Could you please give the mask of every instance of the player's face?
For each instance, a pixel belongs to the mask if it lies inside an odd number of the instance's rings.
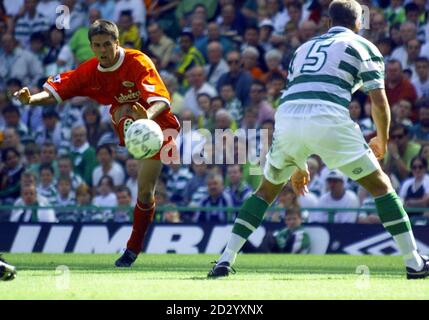
[[[94,54],[100,63],[101,67],[109,68],[115,64],[119,57],[119,41],[113,39],[110,35],[100,34],[92,36],[91,41],[91,49],[93,50]]]

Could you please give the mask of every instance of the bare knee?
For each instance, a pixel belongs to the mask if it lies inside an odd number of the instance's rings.
[[[138,199],[141,203],[146,204],[150,204],[154,202],[155,200],[155,194],[154,190],[146,189],[144,190],[139,190],[138,195]]]
[[[271,204],[276,198],[279,193],[283,187],[284,184],[276,185],[273,184],[264,178],[261,184],[258,188],[255,193],[255,195],[267,202],[269,204]]]
[[[394,191],[389,178],[383,171],[379,170],[357,181],[374,197],[382,196],[390,192]]]

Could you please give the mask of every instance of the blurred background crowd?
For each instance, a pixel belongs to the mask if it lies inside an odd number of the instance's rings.
[[[272,139],[275,112],[283,90],[287,84],[288,64],[294,51],[299,45],[329,29],[327,10],[330,0],[197,0],[175,1],[124,0],[0,0],[0,205],[15,205],[14,209],[1,209],[0,221],[59,221],[130,222],[130,207],[136,202],[138,162],[128,155],[126,149],[120,147],[110,122],[109,108],[81,96],[57,105],[32,107],[20,104],[13,96],[13,92],[27,85],[33,93],[40,92],[47,77],[73,68],[93,56],[87,36],[88,26],[99,17],[115,21],[119,27],[121,47],[140,49],[151,58],[157,67],[172,97],[172,110],[181,122],[190,121],[191,131],[182,133],[178,139],[179,148],[184,156],[184,142],[192,136],[205,139],[217,129],[255,129],[246,131],[243,139],[261,141],[263,131],[268,138],[266,146],[247,144],[251,154],[259,156],[262,163],[216,164],[215,155],[192,147],[192,154],[204,153],[205,163],[177,164],[165,166],[156,191],[157,206],[167,208],[157,215],[158,221],[179,222],[226,221],[234,217],[236,208],[255,190],[261,178],[263,164]],[[385,76],[386,90],[392,113],[392,123],[388,153],[382,164],[407,208],[423,208],[429,205],[429,36],[428,3],[424,0],[375,0],[360,2],[369,8],[369,28],[361,30],[361,35],[375,43],[385,57],[386,69]],[[307,160],[311,174],[310,193],[297,198],[288,184],[272,207],[280,209],[267,212],[266,220],[276,222],[282,221],[288,210],[298,211],[298,222],[379,223],[372,200],[366,192],[336,170],[330,170],[315,156]],[[370,103],[363,92],[357,91],[349,106],[350,114],[368,140],[374,135],[375,129],[370,112]],[[424,210],[411,210],[410,215],[414,223],[426,224],[429,216]],[[225,147],[222,154],[231,153],[238,157],[239,149],[235,143],[230,151]],[[349,208],[338,213],[320,208]],[[69,15],[65,17],[62,5],[67,7]]]

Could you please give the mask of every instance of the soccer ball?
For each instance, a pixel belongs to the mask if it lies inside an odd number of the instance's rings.
[[[160,127],[155,121],[147,119],[139,119],[132,123],[128,129],[125,136],[125,144],[129,152],[134,158],[139,159],[145,159],[150,158],[156,154],[161,149],[163,142],[164,137],[162,131]]]

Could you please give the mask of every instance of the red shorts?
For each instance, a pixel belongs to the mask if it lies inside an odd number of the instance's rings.
[[[159,152],[149,159],[157,160],[161,160],[160,159],[161,152],[165,145],[169,144],[171,142],[175,144],[175,140],[174,140],[179,132],[181,127],[179,122],[175,115],[168,110],[165,110],[153,120],[160,126],[161,130],[172,129],[178,132],[172,136],[170,134],[167,138],[167,140],[164,140],[163,144]],[[120,129],[116,123],[112,121],[119,138],[119,146],[125,146],[124,136],[124,132]],[[173,151],[169,152],[169,156],[172,156]]]

